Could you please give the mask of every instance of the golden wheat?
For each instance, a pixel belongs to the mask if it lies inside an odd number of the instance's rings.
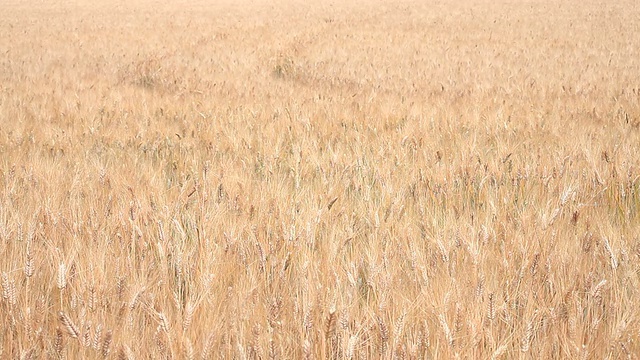
[[[634,2],[465,0],[444,2],[407,0],[229,1],[80,0],[76,2],[7,0],[0,9],[0,357],[34,359],[301,358],[312,359],[471,358],[634,358],[640,351],[640,62],[640,10]]]

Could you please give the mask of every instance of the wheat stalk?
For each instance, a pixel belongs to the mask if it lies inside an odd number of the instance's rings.
[[[58,357],[61,357],[64,346],[63,339],[63,335],[62,331],[58,328],[56,328],[56,333],[54,341],[54,350]]]
[[[112,331],[108,330],[105,334],[100,348],[100,352],[103,358],[106,358],[109,354],[111,349],[110,348],[112,340]]]
[[[61,262],[58,267],[57,285],[58,289],[63,290],[66,288],[67,284],[67,272],[66,265],[62,262]]]
[[[59,319],[67,333],[67,334],[73,338],[78,338],[80,334],[76,326],[67,314],[61,311],[58,314]]]

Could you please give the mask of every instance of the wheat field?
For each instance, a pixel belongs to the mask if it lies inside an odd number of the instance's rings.
[[[639,359],[640,350],[640,10],[635,1],[389,0],[92,1],[5,0],[0,5],[0,359]]]

